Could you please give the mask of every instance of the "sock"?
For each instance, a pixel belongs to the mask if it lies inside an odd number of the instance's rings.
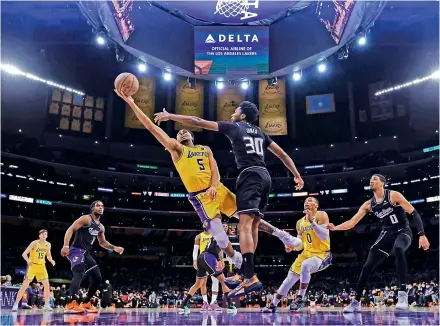
[[[203,299],[203,301],[204,303],[208,303],[208,300],[207,295],[202,295]]]
[[[244,274],[245,278],[249,278],[248,279],[253,277],[255,273],[254,272],[254,254],[252,253],[247,253],[243,254],[243,260]]]
[[[298,291],[298,295],[302,296],[303,298],[306,292],[307,288],[305,289],[299,289]]]
[[[275,297],[272,303],[273,303],[274,306],[277,307],[279,302],[280,302],[280,299],[279,299]]]
[[[189,294],[185,297],[185,298],[182,304],[183,307],[187,306],[189,301],[190,300],[192,296]]]
[[[212,304],[218,303],[217,302],[217,294],[212,294],[211,303]]]

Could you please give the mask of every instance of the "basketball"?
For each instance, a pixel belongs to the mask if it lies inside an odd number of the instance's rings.
[[[138,90],[139,87],[139,83],[137,79],[133,74],[129,73],[120,73],[116,78],[114,83],[116,90],[117,90],[121,93],[127,96],[131,96],[135,94]]]

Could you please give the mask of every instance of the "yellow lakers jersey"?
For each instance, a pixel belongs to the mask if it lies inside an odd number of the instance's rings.
[[[327,240],[321,240],[317,235],[312,228],[312,223],[309,222],[305,216],[300,221],[299,228],[301,235],[305,252],[318,253],[326,252],[330,250],[330,237],[327,238]]]
[[[47,252],[49,246],[47,242],[44,243],[46,244],[42,244],[37,240],[35,245],[33,249],[30,252],[29,260],[34,264],[38,264],[41,265],[45,264],[45,260]]]
[[[207,149],[202,146],[198,145],[193,147],[182,146],[182,155],[174,164],[178,172],[185,187],[188,192],[197,192],[209,188],[211,181],[211,169]]]
[[[201,233],[200,234],[200,247],[199,245],[200,254],[204,252],[207,248],[212,238],[212,235],[210,234],[206,234],[203,232]]]

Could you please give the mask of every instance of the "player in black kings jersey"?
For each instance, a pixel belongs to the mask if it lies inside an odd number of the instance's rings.
[[[399,283],[398,302],[395,309],[408,309],[408,296],[406,291],[407,279],[407,265],[405,253],[412,241],[412,234],[406,214],[412,215],[417,229],[419,240],[419,248],[421,247],[425,250],[429,249],[429,243],[424,232],[423,223],[419,214],[400,192],[383,189],[387,180],[383,175],[375,174],[370,178],[370,188],[373,192],[374,196],[363,204],[355,215],[348,221],[336,226],[330,223],[327,227],[333,231],[347,230],[352,228],[368,213],[373,213],[379,220],[382,225],[382,231],[375,243],[371,246],[369,254],[363,268],[357,284],[356,297],[352,300],[351,304],[344,309],[344,312],[360,312],[360,298],[366,284],[371,273],[380,263],[385,258],[392,254],[395,256],[396,269]]]
[[[271,188],[271,179],[265,164],[265,149],[269,149],[274,155],[278,157],[293,174],[297,190],[301,189],[304,183],[292,160],[271,138],[253,124],[258,118],[258,110],[255,104],[244,100],[231,116],[232,122],[213,122],[194,117],[171,114],[165,111],[155,115],[156,122],[171,120],[187,125],[223,133],[230,139],[239,173],[236,184],[237,210],[239,217],[239,231],[240,247],[243,258],[244,280],[235,290],[230,292],[230,296],[239,296],[259,289],[263,286],[254,273],[254,254],[258,240],[258,231],[261,217],[265,210]],[[295,246],[299,246],[301,242],[298,238]]]
[[[79,218],[67,229],[64,239],[64,245],[61,251],[61,255],[69,258],[73,277],[69,291],[70,301],[65,308],[65,312],[70,313],[93,312],[97,312],[97,309],[91,305],[90,300],[95,294],[100,284],[101,278],[101,274],[98,266],[91,254],[92,247],[96,237],[101,247],[122,254],[125,248],[115,246],[109,243],[105,237],[105,228],[100,222],[100,218],[104,211],[104,204],[100,201],[96,201],[91,204],[90,209],[91,213],[88,215],[84,215]],[[86,299],[79,306],[79,300],[77,293],[84,275],[90,276],[89,290]],[[70,241],[74,233],[74,239],[70,247]]]

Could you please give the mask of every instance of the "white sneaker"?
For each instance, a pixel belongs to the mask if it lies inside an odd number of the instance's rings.
[[[407,292],[403,291],[398,291],[398,301],[395,307],[396,309],[403,310],[407,310],[408,308],[408,296]]]
[[[46,311],[53,311],[53,308],[49,305],[44,305],[43,309]]]
[[[280,230],[281,235],[282,233],[282,237],[280,237],[280,239],[283,243],[286,246],[297,247],[301,245],[302,241],[297,237],[295,237],[286,232],[287,231]]]
[[[237,251],[236,250],[233,259],[234,257],[234,259],[233,263],[237,269],[240,269],[242,265],[243,261],[243,258],[241,253]]]
[[[361,307],[359,302],[355,299],[353,299],[349,305],[343,309],[343,313],[350,313],[359,312],[361,311]]]
[[[18,311],[18,305],[16,305],[14,304],[11,311],[14,312]]]

